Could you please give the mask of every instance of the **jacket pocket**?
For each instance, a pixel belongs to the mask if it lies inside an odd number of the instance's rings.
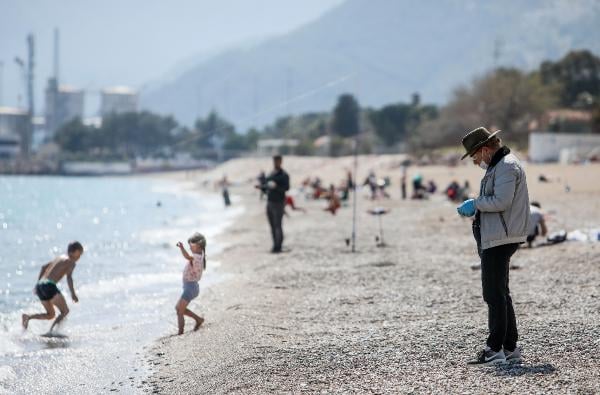
[[[507,226],[503,215],[500,211],[500,213],[498,213],[500,217],[501,222],[505,232],[505,233],[508,238],[508,231]]]

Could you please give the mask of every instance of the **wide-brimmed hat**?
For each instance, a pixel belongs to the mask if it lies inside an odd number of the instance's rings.
[[[462,138],[462,143],[466,151],[466,153],[462,156],[461,160],[474,153],[485,144],[495,136],[500,130],[491,133],[484,127],[478,127],[470,132]]]

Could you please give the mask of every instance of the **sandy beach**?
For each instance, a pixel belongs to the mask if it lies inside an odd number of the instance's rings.
[[[251,184],[259,171],[272,168],[269,158],[235,160],[209,172],[187,174],[202,188],[212,189],[214,181],[226,174],[234,184],[230,193],[239,197],[246,210],[218,240],[227,246],[218,258],[225,281],[204,290],[191,307],[206,316],[206,324],[197,332],[160,339],[146,355],[153,373],[142,390],[157,393],[424,393],[600,393],[600,242],[567,242],[553,246],[519,250],[512,259],[511,287],[525,360],[522,365],[487,368],[468,368],[465,363],[484,345],[487,329],[487,309],[482,299],[480,271],[470,268],[478,262],[469,220],[458,217],[454,205],[439,194],[426,201],[401,200],[399,184],[401,156],[360,157],[358,178],[361,182],[369,170],[392,177],[391,200],[369,201],[364,190],[358,196],[357,253],[351,253],[344,240],[351,235],[352,209],[344,206],[335,217],[322,211],[325,201],[309,201],[297,196],[296,203],[309,212],[292,212],[284,219],[285,243],[292,251],[276,255],[268,254],[271,244],[264,206]],[[600,165],[526,165],[531,200],[538,200],[548,214],[549,231],[600,228]],[[341,181],[353,158],[285,158],[282,166],[290,173],[293,188],[298,188],[303,177],[319,175],[326,183]],[[469,180],[476,190],[483,172],[472,165],[452,168],[439,166],[409,167],[408,178],[419,172],[425,180],[434,179],[442,190],[452,179]],[[392,210],[382,218],[386,248],[374,245],[379,222],[366,211],[378,205]],[[541,173],[551,181],[546,183],[537,181]]]

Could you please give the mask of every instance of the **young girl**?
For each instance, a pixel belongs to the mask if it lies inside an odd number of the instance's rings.
[[[194,327],[194,331],[198,330],[205,320],[187,308],[190,301],[197,297],[199,293],[199,282],[206,264],[205,252],[206,244],[206,238],[201,234],[196,232],[187,240],[192,254],[188,254],[185,248],[181,242],[176,243],[184,258],[188,261],[185,266],[183,273],[183,292],[175,308],[176,308],[178,323],[178,334],[181,335],[184,331],[184,314],[194,319],[196,323]]]

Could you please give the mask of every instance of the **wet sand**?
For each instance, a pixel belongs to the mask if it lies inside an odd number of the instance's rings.
[[[362,158],[359,179],[370,169],[393,176],[392,199],[372,202],[359,194],[357,252],[352,254],[344,241],[351,235],[352,209],[344,206],[336,217],[321,211],[326,203],[297,199],[297,204],[308,209],[308,213],[290,212],[291,217],[284,219],[285,244],[292,251],[277,255],[269,254],[270,236],[263,205],[249,181],[261,168],[269,169],[269,159],[248,159],[231,162],[211,172],[189,175],[207,188],[225,173],[236,183],[231,192],[241,197],[247,210],[221,238],[228,246],[219,258],[227,280],[204,291],[191,307],[204,313],[207,323],[196,333],[189,322],[186,335],[161,339],[147,354],[153,372],[143,391],[159,393],[500,393],[600,393],[600,243],[569,242],[554,246],[518,250],[512,261],[518,268],[511,271],[511,287],[525,360],[521,366],[490,368],[469,368],[464,364],[483,346],[487,332],[487,310],[481,296],[480,272],[470,267],[478,263],[469,220],[458,218],[454,205],[438,195],[427,201],[399,200],[399,156],[382,158]],[[600,166],[528,165],[527,170],[531,200],[539,200],[548,213],[550,230],[600,227]],[[285,158],[283,166],[289,170],[295,187],[306,174],[319,175],[327,182],[340,180],[352,159]],[[409,168],[409,177],[420,171],[426,181],[433,177],[442,189],[451,179],[468,180],[477,189],[482,170],[472,167],[433,167]],[[379,222],[365,210],[380,205],[392,210],[382,218],[386,248],[374,245]],[[551,179],[550,184],[537,181],[540,173]]]

